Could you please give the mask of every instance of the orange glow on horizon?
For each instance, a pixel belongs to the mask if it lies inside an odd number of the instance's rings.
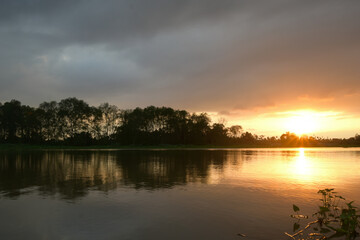
[[[244,130],[259,135],[263,135],[268,137],[279,136],[287,132],[294,133],[299,136],[303,135],[336,138],[344,138],[353,137],[358,131],[358,124],[360,120],[360,116],[353,115],[352,113],[337,111],[324,111],[313,109],[292,109],[292,110],[265,112],[235,112],[230,115],[226,115],[222,116],[218,113],[210,115],[215,123],[220,117],[226,118],[227,122],[227,126],[236,125],[241,125]]]
[[[304,134],[308,134],[312,133],[317,130],[318,130],[320,124],[319,123],[319,117],[317,113],[313,111],[297,111],[292,113],[293,116],[287,117],[285,120],[285,130],[291,132],[292,132],[300,136]]]

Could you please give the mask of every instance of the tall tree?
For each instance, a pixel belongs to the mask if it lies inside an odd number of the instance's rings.
[[[23,118],[22,117],[23,121],[21,123],[21,137],[23,141],[28,142],[40,142],[42,139],[42,128],[40,118],[40,114],[41,110],[37,109],[27,106],[21,106]]]
[[[0,104],[0,142],[6,141],[5,140],[5,132],[3,122],[4,121],[3,118],[4,118],[3,113],[3,106],[1,102]]]
[[[42,127],[42,132],[44,140],[49,141],[54,140],[58,140],[60,131],[61,125],[59,121],[59,117],[58,113],[59,111],[58,104],[55,100],[50,102],[44,102],[39,105],[39,110],[40,110],[39,114]]]
[[[121,112],[118,108],[118,107],[114,105],[110,105],[109,103],[103,103],[97,108],[100,110],[101,114],[100,131],[101,136],[103,137],[107,137],[108,138],[114,134],[119,126],[120,126],[121,122],[120,115],[121,117]]]
[[[242,132],[243,134],[243,130],[242,126],[238,125],[235,125],[231,126],[228,130],[228,134],[230,137],[237,138],[241,137]]]
[[[63,139],[70,138],[74,137],[77,134],[84,132],[88,132],[89,128],[89,121],[92,115],[92,108],[86,103],[82,100],[75,98],[68,98],[60,101],[59,104],[59,109],[58,113],[61,126],[61,133]]]
[[[5,140],[9,142],[15,142],[20,137],[21,131],[20,127],[21,128],[23,120],[23,116],[20,102],[16,100],[12,100],[9,102],[5,102],[3,106],[2,107],[2,125],[4,130]]]

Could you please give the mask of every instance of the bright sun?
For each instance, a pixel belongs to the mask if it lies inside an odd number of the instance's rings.
[[[285,119],[285,126],[286,130],[294,133],[298,135],[307,134],[314,132],[318,127],[318,123],[319,121],[316,112],[310,111],[298,111],[294,112],[291,112],[291,116]]]

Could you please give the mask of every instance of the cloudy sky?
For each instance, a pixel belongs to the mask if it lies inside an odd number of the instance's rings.
[[[313,130],[317,135],[349,137],[360,131],[360,0],[321,0],[317,1],[303,0],[247,0],[170,0],[82,0],[2,0],[0,11],[0,102],[18,99],[24,104],[35,106],[44,101],[57,100],[73,96],[83,99],[92,105],[108,102],[123,108],[144,107],[149,105],[174,107],[194,112],[208,112],[215,120],[225,118],[229,124],[240,124],[246,129],[258,134],[273,135],[286,131],[286,121],[301,111],[311,112],[322,126]]]

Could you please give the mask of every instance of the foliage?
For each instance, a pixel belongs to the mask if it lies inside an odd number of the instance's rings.
[[[359,212],[355,206],[353,206],[353,201],[347,203],[345,198],[339,195],[332,189],[324,189],[317,191],[321,196],[319,210],[312,215],[317,219],[308,223],[307,223],[305,227],[300,230],[300,221],[309,217],[305,215],[297,214],[300,210],[299,206],[293,205],[293,209],[296,214],[291,216],[292,218],[297,219],[293,226],[294,234],[284,233],[293,239],[330,239],[339,238],[349,240],[355,239],[359,236],[360,220]]]
[[[270,137],[258,136],[246,131],[239,125],[227,127],[224,120],[214,124],[206,113],[190,113],[184,110],[178,110],[167,107],[159,107],[151,106],[144,108],[138,108],[126,110],[121,110],[117,107],[108,103],[104,103],[97,107],[91,106],[84,101],[76,98],[67,98],[58,102],[54,101],[41,103],[38,108],[23,105],[15,99],[0,105],[0,143],[23,143],[61,145],[65,144],[74,145],[154,145],[164,144],[175,145],[198,145],[252,147],[307,147],[336,146],[360,146],[360,135],[347,139],[325,139],[308,136],[298,136],[289,132],[283,134],[279,137]]]

